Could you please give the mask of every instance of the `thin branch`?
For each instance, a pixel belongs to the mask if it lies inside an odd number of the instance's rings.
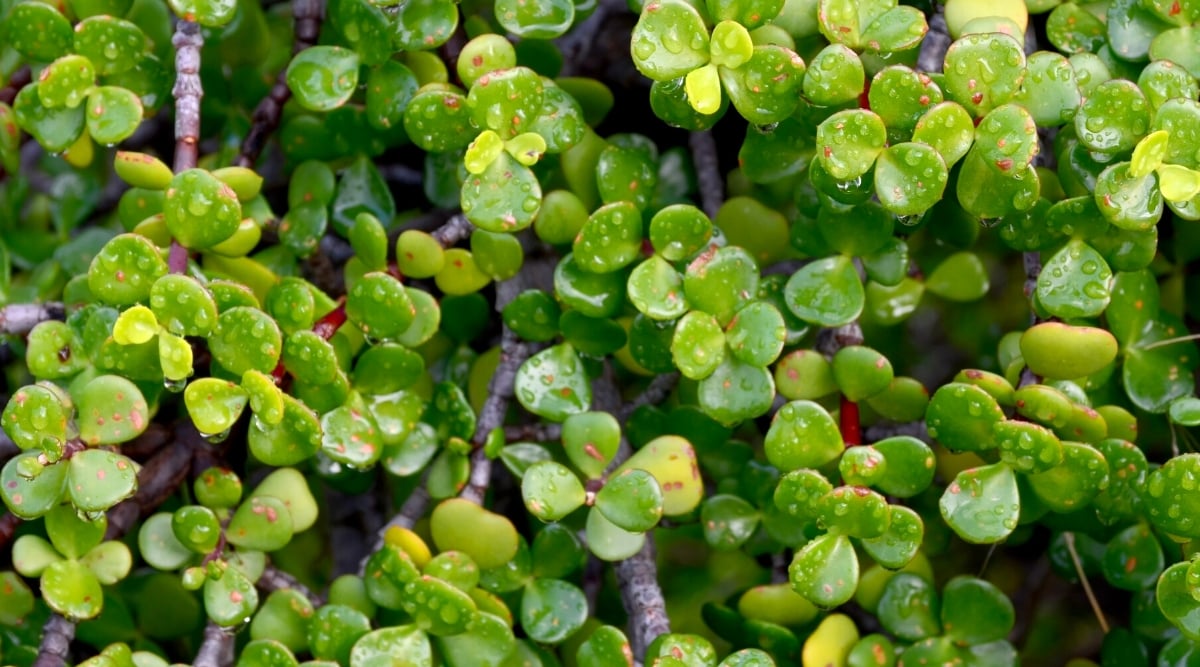
[[[519,368],[533,354],[533,345],[522,340],[507,325],[502,325],[500,348],[500,362],[488,385],[488,395],[480,412],[473,440],[475,450],[471,457],[471,471],[468,483],[459,496],[477,504],[482,504],[491,477],[491,461],[483,448],[491,431],[503,426],[510,402],[514,396],[516,375]],[[497,284],[495,309],[498,313],[525,288],[526,272],[522,271],[515,277]]]
[[[932,73],[941,72],[943,68],[945,56],[951,43],[944,15],[943,8],[939,5],[936,12],[929,20],[929,30],[921,43],[917,62],[919,71]]]
[[[535,442],[552,442],[560,439],[562,432],[561,424],[536,422],[528,424],[506,426],[504,430],[506,442],[524,441]]]
[[[593,13],[586,19],[577,25],[567,34],[557,40],[564,62],[561,76],[576,76],[581,64],[588,61],[589,54],[596,42],[596,36],[602,32],[604,25],[613,15],[623,12],[628,12],[628,5],[622,0],[599,0]]]
[[[448,248],[469,237],[474,228],[463,214],[456,214],[440,227],[434,230],[431,234],[443,247]]]
[[[33,667],[66,667],[70,644],[74,638],[76,630],[76,624],[57,614],[51,614],[44,627],[42,639],[37,656],[33,663]]]
[[[840,327],[824,329],[818,333],[817,348],[822,354],[831,359],[841,348],[862,345],[864,341],[861,327],[856,320]],[[840,397],[839,418],[839,429],[847,447],[863,444],[861,423],[858,404],[843,395]]]
[[[1175,344],[1200,340],[1200,334],[1193,334],[1191,335],[1183,336],[1156,341],[1145,345],[1133,345],[1134,349],[1143,350],[1150,350]]]
[[[689,134],[689,144],[697,174],[698,187],[703,210],[711,218],[715,218],[724,200],[724,181],[720,169],[716,143],[711,131],[694,131]]]
[[[627,422],[636,409],[644,405],[656,405],[662,402],[673,392],[679,381],[680,373],[669,373],[656,376],[649,384],[643,392],[631,401],[622,406],[617,416],[620,422]]]
[[[176,78],[172,93],[176,101],[175,110],[175,137],[176,141],[174,171],[178,173],[195,167],[197,163],[200,128],[200,107],[203,90],[199,74],[201,59],[200,53],[204,43],[204,39],[198,24],[190,20],[179,20],[171,43],[176,47]]]
[[[1103,611],[1092,589],[1081,560],[1076,549],[1074,533],[1069,532],[1063,533],[1065,543],[1074,566],[1090,605],[1104,634],[1108,633],[1110,629]]]
[[[665,607],[665,601],[657,579],[656,553],[652,534],[647,534],[643,547],[631,557],[615,564],[615,571],[624,607],[629,620],[630,642],[635,656],[644,657],[649,644],[659,636],[670,632],[670,623]]]
[[[11,304],[0,308],[0,334],[26,335],[38,324],[44,321],[65,319],[65,306],[61,303],[53,302],[45,303],[31,303]]]
[[[31,68],[26,64],[13,73],[8,82],[4,87],[0,88],[0,103],[11,105],[22,88],[32,82],[32,75]]]
[[[869,444],[897,436],[907,436],[914,437],[929,444],[933,442],[928,433],[926,423],[922,420],[904,423],[886,423],[873,425],[865,429],[864,436],[864,442]]]
[[[268,594],[277,590],[291,589],[305,596],[314,607],[320,607],[324,602],[322,598],[290,574],[281,570],[272,563],[268,563],[264,569],[262,574],[256,583],[258,589]]]
[[[292,95],[291,90],[286,84],[286,67],[278,76],[267,96],[260,102],[252,115],[252,125],[242,143],[238,157],[232,162],[236,166],[252,168],[264,149],[269,137],[278,127],[281,121],[283,108]],[[323,9],[321,0],[294,0],[292,4],[295,40],[293,47],[293,54],[297,54],[315,44],[318,38]]]
[[[234,642],[235,638],[232,633],[210,621],[204,629],[204,638],[193,663],[193,667],[226,667],[232,663],[234,658]]]
[[[424,514],[432,500],[427,487],[429,472],[428,466],[420,481],[410,494],[396,514],[385,524],[379,530],[375,542],[360,563],[358,574],[362,576],[370,555],[382,548],[386,534],[390,528],[395,527],[411,529]]]
[[[13,538],[16,530],[23,520],[9,512],[5,511],[0,517],[0,548],[6,547]]]
[[[176,427],[176,440],[158,450],[153,457],[146,462],[138,474],[138,489],[134,497],[119,504],[108,512],[108,526],[106,532],[106,540],[118,539],[127,533],[141,517],[146,516],[170,497],[186,479],[195,451],[181,435],[190,429],[199,438],[190,422],[185,426]]]

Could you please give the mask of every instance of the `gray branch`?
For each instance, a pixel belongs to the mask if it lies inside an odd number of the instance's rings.
[[[62,303],[54,302],[46,303],[30,303],[10,304],[0,309],[0,333],[15,335],[26,335],[38,324],[45,321],[65,319],[65,308]]]
[[[225,629],[210,621],[204,629],[204,638],[193,663],[193,667],[227,667],[233,663],[234,655],[234,635]]]
[[[711,131],[694,131],[689,134],[689,146],[691,150],[696,171],[700,198],[704,212],[711,218],[715,217],[724,200],[724,179],[720,170],[716,143]]]
[[[258,589],[268,594],[277,590],[291,589],[304,596],[315,607],[320,607],[323,603],[322,597],[297,580],[294,576],[277,568],[274,564],[268,563],[256,584]]]
[[[443,247],[448,248],[469,237],[474,228],[463,214],[457,214],[439,228],[430,233]]]
[[[66,667],[71,642],[74,638],[76,630],[75,623],[57,614],[51,614],[44,627],[43,635],[38,654],[33,663],[33,667]]]
[[[412,491],[399,510],[390,520],[379,529],[375,542],[360,563],[358,571],[359,576],[363,575],[367,562],[372,554],[382,548],[387,531],[394,526],[411,530],[418,520],[423,516],[431,501],[427,486],[429,474],[429,467],[426,470],[417,486]]]
[[[636,409],[644,405],[657,405],[668,397],[678,384],[680,377],[680,373],[675,372],[656,376],[642,393],[621,407],[618,416],[619,421],[627,422]]]
[[[175,132],[176,144],[174,171],[178,173],[195,167],[197,163],[200,128],[200,108],[203,90],[199,74],[201,59],[201,49],[205,41],[198,24],[189,20],[179,20],[171,43],[176,47],[176,78],[172,93],[176,101],[175,110]]]
[[[929,30],[921,44],[918,57],[918,70],[926,72],[942,72],[945,56],[952,41],[950,38],[942,7],[939,6],[936,13],[929,21]]]
[[[642,549],[628,559],[615,563],[615,571],[624,607],[629,619],[630,643],[635,656],[643,658],[650,643],[659,636],[670,632],[670,623],[665,607],[665,601],[657,579],[656,551],[652,534],[648,533]]]

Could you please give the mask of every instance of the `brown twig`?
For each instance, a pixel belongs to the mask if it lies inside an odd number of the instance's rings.
[[[71,641],[75,638],[76,624],[57,614],[51,614],[43,628],[43,635],[38,654],[33,663],[33,667],[66,667]]]
[[[619,421],[623,423],[628,421],[636,409],[644,405],[657,405],[666,399],[674,390],[680,379],[680,373],[669,373],[656,376],[642,393],[621,407],[617,416]]]
[[[429,472],[428,466],[421,479],[405,501],[398,512],[385,524],[380,528],[375,542],[360,563],[358,574],[362,576],[370,555],[382,548],[387,531],[393,527],[411,529],[425,512],[432,500],[427,487]]]
[[[64,320],[66,314],[64,304],[57,302],[27,303],[11,304],[0,308],[0,334],[26,335],[39,323],[51,320]]]
[[[195,432],[194,427],[189,423],[176,428],[176,441],[158,450],[143,466],[138,475],[138,489],[134,497],[119,504],[108,512],[108,526],[106,532],[106,540],[118,539],[127,533],[141,517],[147,515],[164,502],[186,479],[194,453],[193,449],[180,434],[188,430]]]
[[[1075,535],[1070,532],[1064,532],[1063,536],[1070,556],[1088,601],[1103,633],[1107,634],[1110,629],[1103,611],[1092,589],[1075,545]]]
[[[176,47],[176,78],[172,93],[175,100],[175,136],[176,142],[174,164],[174,171],[178,173],[195,167],[197,163],[200,128],[200,104],[204,93],[199,74],[204,39],[198,24],[190,20],[179,20],[171,43]]]
[[[537,442],[552,442],[560,439],[562,432],[561,424],[536,422],[527,424],[506,426],[504,430],[506,442],[524,441]]]
[[[236,166],[252,168],[264,149],[269,137],[280,125],[283,108],[293,94],[286,83],[286,67],[278,76],[267,96],[259,103],[252,115],[252,125],[241,145],[238,157],[232,162]],[[292,4],[294,31],[293,55],[315,45],[319,35],[323,9],[321,0],[294,0]]]

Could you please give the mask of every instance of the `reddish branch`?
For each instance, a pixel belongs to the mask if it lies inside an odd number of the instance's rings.
[[[0,103],[11,105],[22,88],[27,85],[32,81],[31,68],[26,65],[18,69],[10,78],[8,84],[0,89]]]
[[[23,521],[20,518],[10,513],[6,512],[0,516],[0,548],[7,546],[14,536],[17,529]]]
[[[233,165],[252,168],[264,149],[268,139],[280,124],[283,107],[291,96],[291,91],[286,84],[286,68],[278,76],[267,96],[259,104],[252,116],[252,125],[241,145],[240,153]],[[322,11],[322,0],[293,0],[294,39],[293,54],[303,51],[316,43],[319,35]]]
[[[841,348],[863,344],[863,336],[860,324],[856,320],[848,324],[834,328],[821,330],[818,338],[817,349],[830,360]],[[863,440],[859,412],[859,406],[842,395],[839,413],[839,426],[844,443],[848,446],[862,444]]]

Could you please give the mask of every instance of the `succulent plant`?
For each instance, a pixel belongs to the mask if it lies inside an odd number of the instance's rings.
[[[0,0],[0,361],[5,366],[0,452],[0,665],[55,667],[477,665],[613,666],[1180,665],[1200,660],[1200,481],[1196,263],[1200,255],[1200,6],[1195,0],[951,0],[944,5],[887,0],[525,1],[243,0]]]

